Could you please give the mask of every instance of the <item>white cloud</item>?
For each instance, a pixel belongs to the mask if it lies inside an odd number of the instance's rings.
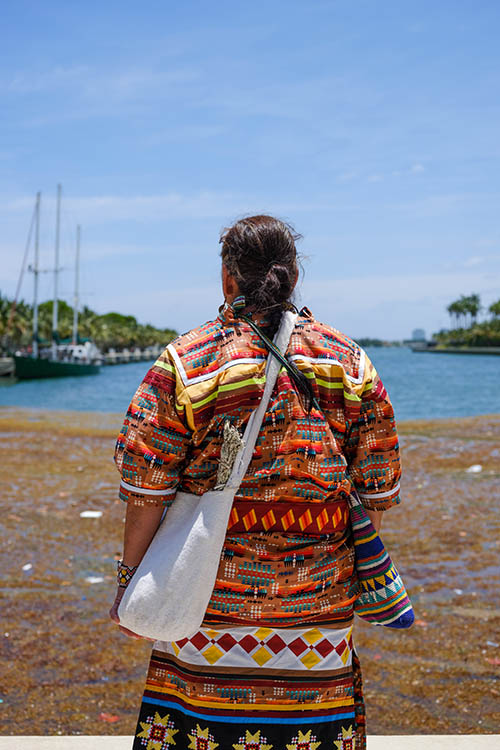
[[[64,208],[83,223],[105,223],[113,221],[134,220],[163,221],[171,219],[196,219],[226,217],[235,213],[247,213],[249,203],[249,198],[227,191],[219,191],[208,190],[190,195],[172,192],[167,194],[125,196],[111,195],[72,197],[64,197]],[[34,204],[34,197],[19,197],[1,204],[0,209],[3,214],[17,213],[30,211]],[[44,210],[53,212],[55,199],[51,196],[43,199]]]
[[[500,270],[495,273],[487,272],[458,271],[453,273],[433,273],[413,275],[409,274],[397,276],[375,276],[346,279],[316,280],[304,280],[301,298],[313,311],[317,317],[331,323],[352,336],[375,336],[393,338],[405,338],[416,327],[424,327],[429,335],[448,323],[446,309],[449,302],[472,289],[481,295],[483,305],[487,305],[497,297],[500,286]]]
[[[337,177],[337,181],[343,183],[350,182],[357,178],[361,181],[363,179],[370,183],[375,183],[380,182],[389,177],[396,178],[403,178],[412,175],[420,174],[426,171],[424,166],[420,163],[416,163],[409,167],[407,166],[385,172],[376,172],[367,174],[363,177],[362,173],[352,170],[348,170],[339,174]]]
[[[339,174],[337,178],[339,182],[349,182],[356,178],[357,177],[357,173],[356,172],[351,170],[352,171],[347,171],[340,174]]]
[[[42,71],[38,70],[32,71],[22,71],[15,73],[9,80],[4,80],[0,85],[4,92],[16,94],[34,94],[68,87],[79,86],[90,74],[90,68],[87,66],[57,66]]]
[[[204,107],[222,109],[234,117],[261,116],[304,122],[314,121],[314,126],[317,132],[332,137],[331,124],[325,118],[325,107],[334,101],[337,112],[347,111],[354,94],[352,82],[346,76],[321,74],[287,82],[282,81],[273,82],[266,77],[266,84],[258,86],[241,85],[236,89],[232,87],[211,86],[204,90],[198,104]],[[351,137],[352,125],[347,123],[339,114],[336,131],[338,136]],[[377,98],[377,94],[363,89],[362,95],[367,106]]]
[[[294,121],[309,121],[313,116],[317,132],[324,131],[331,139],[331,128],[324,123],[325,103],[334,102],[339,111],[347,110],[353,95],[353,83],[345,77],[323,74],[296,79],[291,82],[280,80],[276,82],[266,76],[262,85],[246,84],[243,76],[236,89],[233,84],[224,84],[225,77],[214,72],[210,64],[193,66],[185,54],[183,63],[170,59],[167,68],[161,56],[150,54],[145,59],[112,69],[95,64],[88,65],[56,66],[44,69],[21,70],[0,80],[0,92],[15,95],[57,94],[65,107],[44,106],[36,117],[28,123],[36,126],[54,121],[83,119],[89,117],[105,115],[109,116],[156,106],[160,102],[181,101],[183,109],[194,107],[217,113],[219,119],[265,116]],[[367,107],[376,101],[377,96],[373,91],[358,92]],[[338,124],[340,135],[351,138],[351,125],[340,121]]]
[[[486,258],[478,256],[475,256],[468,258],[461,264],[465,267],[469,268],[484,264]]]
[[[169,127],[159,124],[156,131],[151,133],[150,131],[140,134],[140,140],[149,146],[158,146],[167,143],[175,143],[188,141],[195,142],[220,136],[227,132],[228,126],[223,124],[217,125],[205,125],[201,124],[195,125],[187,125],[184,127]]]
[[[146,98],[154,95],[162,99],[167,98],[174,88],[179,86],[183,89],[186,83],[196,81],[200,76],[199,72],[192,69],[154,70],[143,68],[132,68],[108,73],[103,75],[101,71],[94,71],[92,75],[87,76],[83,84],[81,93],[86,101],[101,103],[109,102],[110,97],[114,102]]]
[[[112,70],[104,70],[86,65],[65,66],[57,66],[46,70],[24,71],[14,74],[11,78],[0,83],[0,87],[5,93],[22,94],[30,94],[56,92],[67,89],[74,95],[83,97],[88,100],[104,100],[109,97],[116,99],[129,99],[153,93],[163,95],[170,86],[197,80],[201,73],[193,68],[176,68],[161,70],[148,67],[134,66]]]
[[[401,213],[409,215],[415,218],[446,217],[451,211],[454,215],[459,210],[466,208],[469,210],[473,207],[484,205],[485,201],[490,202],[494,199],[494,194],[471,193],[463,192],[461,193],[444,193],[432,195],[426,195],[420,198],[406,202],[401,202],[387,203],[384,208],[388,211],[394,210]]]
[[[147,294],[125,295],[122,288],[110,288],[104,304],[99,305],[98,312],[104,313],[110,310],[115,310],[132,314],[143,323],[149,322],[160,327],[170,327],[183,332],[217,316],[219,306],[222,302],[222,296],[221,285],[219,281],[207,280],[206,284],[194,286],[190,285],[173,287],[153,288],[149,286]]]
[[[485,256],[472,256],[466,259],[459,264],[466,268],[475,268],[479,266],[486,266],[486,265],[490,268],[495,265],[500,261],[500,254],[493,254]]]
[[[118,258],[122,259],[139,258],[148,252],[148,248],[143,245],[133,245],[125,242],[121,243],[117,242],[87,242],[83,231],[81,254],[81,265],[85,268],[91,266],[92,262]],[[1,274],[0,287],[4,293],[12,294],[21,270],[22,250],[15,242],[11,241],[0,244]],[[61,240],[61,267],[64,272],[65,286],[70,288],[73,283],[73,269],[75,250],[74,237],[69,238],[62,233]],[[41,250],[41,267],[53,268],[53,236],[48,236],[48,241],[43,243]],[[26,271],[22,288],[23,296],[31,294],[32,281],[30,281],[30,273]],[[33,262],[33,243],[30,254],[27,265]],[[43,278],[50,277],[52,280],[52,275],[43,273]],[[69,282],[66,273],[70,273]]]
[[[24,126],[37,127],[57,122],[83,120],[94,117],[113,117],[145,111],[160,104],[182,101],[184,105],[197,102],[207,89],[201,86],[202,72],[188,65],[168,68],[148,67],[140,64],[108,70],[96,66],[78,65],[65,67],[59,66],[44,70],[20,71],[8,79],[0,80],[0,91],[5,96],[30,96],[43,95],[43,103],[34,109],[36,114],[22,121]]]
[[[193,194],[172,192],[163,194],[141,195],[103,195],[67,197],[63,196],[63,210],[75,217],[75,223],[92,224],[110,223],[114,221],[165,221],[179,219],[190,219],[194,220],[215,218],[227,221],[243,215],[254,213],[270,212],[285,217],[293,213],[316,212],[349,212],[360,208],[355,204],[341,204],[335,196],[322,195],[318,201],[278,200],[261,195],[253,195],[228,191],[210,190],[206,189]],[[8,216],[23,214],[30,217],[35,201],[34,196],[24,196],[11,199],[0,200],[0,215]],[[55,199],[53,194],[42,198],[42,214],[55,212]]]

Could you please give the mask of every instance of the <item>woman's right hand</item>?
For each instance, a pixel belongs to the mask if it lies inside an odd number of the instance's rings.
[[[118,608],[125,591],[125,587],[121,587],[119,586],[112,606],[109,611],[109,615],[112,621],[116,623],[119,627],[119,630],[125,635],[134,639],[142,639],[154,642],[154,639],[148,638],[141,636],[126,628],[120,625],[120,619],[118,613]]]
[[[118,586],[116,594],[115,599],[111,608],[109,611],[109,615],[112,621],[119,625],[120,619],[118,613],[118,608],[126,588]]]
[[[142,559],[159,525],[164,509],[162,505],[144,506],[136,506],[128,503],[126,512],[124,535],[123,562],[129,573],[125,578],[127,584]],[[116,623],[123,634],[135,639],[144,638],[122,626],[118,613],[118,608],[125,591],[126,586],[118,586],[114,602],[109,612],[111,620]],[[155,639],[146,638],[144,639],[154,642]]]

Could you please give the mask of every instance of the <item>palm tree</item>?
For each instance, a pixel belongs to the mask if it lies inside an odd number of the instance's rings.
[[[14,305],[14,302],[7,297],[0,294],[0,334],[3,348],[9,349],[28,344],[31,339],[32,317],[32,308],[21,300]]]
[[[462,294],[457,302],[459,314],[462,319],[462,328],[466,327],[467,320],[467,316],[469,312],[469,304],[468,297]]]
[[[465,310],[471,317],[471,325],[476,324],[477,316],[481,309],[480,297],[479,294],[473,293],[468,296],[463,298]]]
[[[99,321],[99,317],[95,312],[85,305],[79,313],[78,318],[78,335],[79,339],[89,339],[96,342],[100,331]]]
[[[500,317],[500,299],[490,305],[488,309],[494,318],[496,318]]]
[[[12,340],[19,345],[26,345],[30,343],[32,339],[33,313],[32,307],[23,301],[18,301],[16,307],[15,313],[12,322]]]
[[[63,300],[58,300],[58,340],[71,338],[72,333],[73,309],[70,305]],[[39,304],[39,329],[41,338],[51,342],[52,339],[52,319],[53,301],[50,300]]]
[[[11,301],[0,293],[0,335],[5,335],[11,308]]]
[[[461,295],[459,299],[454,301],[446,308],[451,317],[455,319],[456,327],[458,327],[461,319],[462,323],[462,328],[465,328],[467,323],[467,317],[470,316],[469,327],[475,324],[479,313],[481,309],[480,296],[476,293],[469,295]]]
[[[448,305],[446,309],[450,316],[453,322],[454,319],[455,323],[455,327],[458,327],[458,317],[459,313],[458,309],[459,303],[458,301],[454,301]]]

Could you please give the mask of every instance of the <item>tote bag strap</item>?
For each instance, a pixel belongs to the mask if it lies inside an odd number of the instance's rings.
[[[263,395],[258,407],[251,415],[247,424],[243,437],[243,446],[237,454],[230,477],[227,482],[225,489],[237,491],[250,463],[256,442],[269,401],[277,379],[278,373],[283,365],[269,352],[267,360],[265,374],[266,380]],[[286,352],[298,315],[290,311],[285,311],[282,316],[279,328],[274,338],[274,344],[282,354]]]

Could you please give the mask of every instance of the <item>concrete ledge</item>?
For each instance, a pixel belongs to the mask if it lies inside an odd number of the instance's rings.
[[[411,736],[407,735],[397,736],[368,736],[367,750],[472,750],[476,748],[480,750],[500,750],[500,735],[427,735]]]
[[[407,735],[395,736],[368,736],[368,750],[476,750],[498,750],[500,746],[500,735],[429,735],[411,736]],[[37,736],[2,736],[0,740],[0,750],[128,750],[132,748],[133,736],[104,737],[100,736],[51,736],[47,737]],[[223,747],[219,750],[228,750]]]

